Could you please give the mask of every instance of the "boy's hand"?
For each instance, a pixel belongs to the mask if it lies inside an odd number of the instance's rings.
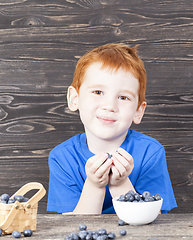
[[[103,152],[95,155],[89,159],[88,160],[85,167],[86,172],[87,176],[87,180],[88,180],[97,187],[99,188],[103,188],[104,187],[108,184],[109,180],[109,172],[112,165],[112,159],[108,158],[108,154]]]
[[[125,182],[128,178],[132,171],[134,166],[133,159],[132,157],[128,152],[121,148],[119,148],[117,152],[112,155],[112,158],[113,164],[111,168],[112,172],[111,172],[109,181],[109,185],[114,186],[119,186]]]

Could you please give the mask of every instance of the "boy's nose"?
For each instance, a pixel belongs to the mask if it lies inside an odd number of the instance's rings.
[[[117,105],[115,100],[110,98],[111,99],[107,99],[104,101],[103,102],[101,107],[103,108],[101,109],[111,112],[117,112]]]

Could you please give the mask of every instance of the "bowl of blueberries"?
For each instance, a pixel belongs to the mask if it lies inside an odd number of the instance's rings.
[[[153,196],[147,191],[143,192],[142,196],[138,193],[131,190],[125,194],[113,199],[113,205],[116,213],[118,217],[126,223],[130,224],[131,225],[142,225],[150,223],[154,221],[157,217],[160,212],[163,201],[163,200],[160,195],[161,194],[156,194]]]

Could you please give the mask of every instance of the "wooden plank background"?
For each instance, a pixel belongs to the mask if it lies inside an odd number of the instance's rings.
[[[138,0],[53,0],[0,0],[0,7],[0,194],[7,192],[11,195],[24,184],[31,181],[41,182],[48,190],[48,169],[47,160],[49,152],[55,145],[84,130],[77,114],[70,113],[67,107],[66,96],[67,86],[71,83],[77,60],[87,51],[100,45],[112,42],[121,42],[133,46],[139,44],[139,55],[144,61],[148,76],[147,95],[148,106],[142,124],[133,128],[157,139],[165,146],[169,170],[175,194],[179,207],[171,212],[192,212],[193,200],[193,65],[193,3],[189,0],[173,0],[169,1],[153,0],[146,1]],[[39,204],[39,212],[46,213],[47,194]]]

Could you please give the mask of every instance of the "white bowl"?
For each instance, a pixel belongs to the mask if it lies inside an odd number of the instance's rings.
[[[113,198],[112,200],[115,211],[118,217],[126,223],[130,224],[131,225],[141,225],[150,223],[154,221],[157,217],[161,209],[162,203],[163,203],[163,199],[157,201],[149,202],[125,202],[116,200],[119,198]]]

